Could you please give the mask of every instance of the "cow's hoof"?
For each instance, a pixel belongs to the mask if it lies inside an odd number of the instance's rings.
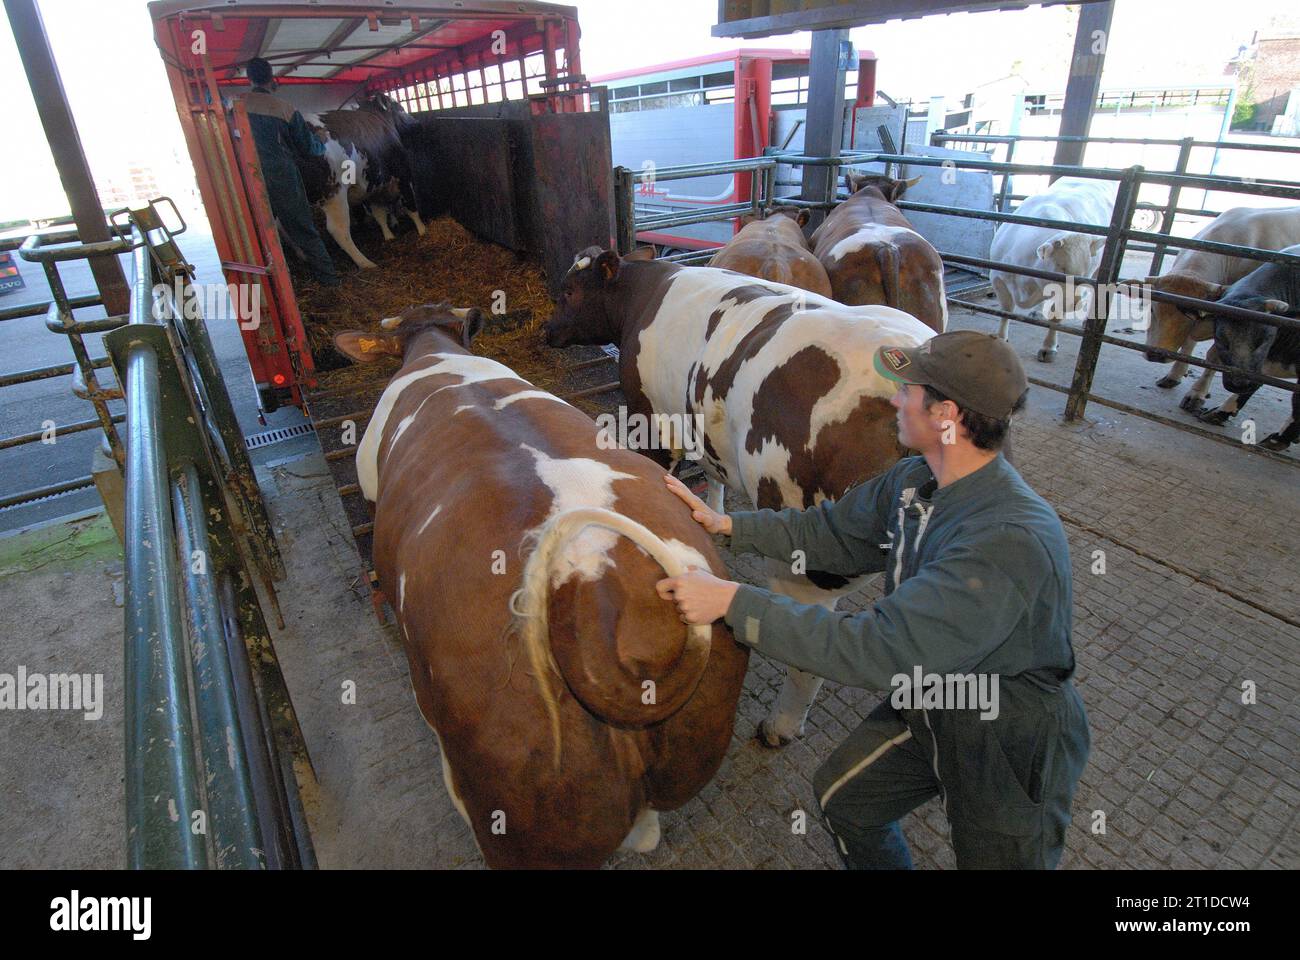
[[[1286,451],[1293,443],[1283,438],[1280,433],[1274,433],[1263,439],[1259,444],[1262,448],[1272,451]]]
[[[1216,408],[1216,409],[1198,414],[1198,420],[1209,425],[1216,426],[1221,426],[1225,424],[1232,418],[1233,414]]]
[[[1180,380],[1171,376],[1166,376],[1156,382],[1156,386],[1162,389],[1171,389],[1178,385]]]
[[[775,731],[769,720],[765,719],[757,726],[755,737],[759,744],[770,749],[778,749],[791,743],[793,738],[782,736]]]
[[[378,265],[371,261],[367,260],[358,264],[358,267],[364,270],[369,269],[377,269]]]
[[[1037,358],[1039,362],[1046,363],[1053,363],[1058,351],[1056,348],[1051,349],[1043,348],[1038,351]]]
[[[1189,394],[1180,401],[1180,408],[1185,411],[1191,413],[1198,413],[1203,410],[1205,402],[1205,398]]]

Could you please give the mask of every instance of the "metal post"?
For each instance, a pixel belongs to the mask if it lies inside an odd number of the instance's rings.
[[[820,30],[813,33],[809,70],[809,89],[803,154],[812,157],[835,157],[840,153],[843,130],[843,109],[845,94],[846,52],[849,47],[848,30]],[[834,199],[839,167],[806,164],[802,171],[801,199],[821,202]],[[825,210],[810,210],[810,219],[805,231],[814,230],[825,218]]]
[[[614,169],[614,186],[617,252],[621,255],[626,255],[635,248],[635,216],[633,170],[620,166]]]
[[[1003,173],[998,202],[998,212],[1007,212],[1012,186],[1012,173]],[[1009,164],[1013,162],[1017,142],[1013,140],[1008,142],[1005,162]]]
[[[1100,87],[1100,82],[1114,9],[1114,0],[1089,3],[1081,5],[1073,55],[1059,134],[1064,137],[1087,137],[1095,104]],[[1057,147],[1054,164],[1081,166],[1087,142],[1060,141]]]
[[[246,754],[234,748],[242,739],[230,663],[226,650],[221,613],[215,585],[217,559],[209,542],[204,499],[197,468],[192,461],[185,461],[175,481],[172,496],[193,641],[191,651],[204,763],[210,826],[218,868],[256,869],[266,867],[266,854],[256,815],[257,810]]]
[[[130,868],[202,868],[208,866],[205,836],[194,831],[192,816],[202,807],[192,752],[191,701],[186,679],[186,659],[177,592],[178,575],[163,446],[158,359],[152,346],[138,341],[127,352],[126,400],[127,412],[126,512],[128,524],[125,548],[126,580],[125,617],[127,857]]]
[[[4,0],[14,39],[62,186],[78,229],[79,238],[84,242],[107,241],[111,237],[54,58],[36,0]],[[126,314],[130,295],[123,272],[115,256],[94,256],[88,261],[108,315]]]
[[[1065,413],[1066,420],[1077,420],[1083,416],[1095,374],[1110,307],[1110,292],[1120,273],[1129,230],[1141,184],[1142,166],[1130,167],[1119,184],[1115,206],[1097,276],[1100,286],[1094,289],[1091,309],[1085,323],[1083,336]]]
[[[1163,216],[1160,232],[1166,236],[1171,235],[1181,193],[1181,183],[1169,186],[1169,197]],[[1175,171],[1179,175],[1186,174],[1193,147],[1194,137],[1183,138]],[[1155,276],[1159,275],[1167,250],[1166,244],[1157,244],[1149,274]]]

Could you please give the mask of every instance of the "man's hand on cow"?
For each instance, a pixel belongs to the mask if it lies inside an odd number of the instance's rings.
[[[716,577],[708,571],[691,566],[686,573],[658,581],[655,588],[661,598],[674,600],[682,623],[692,625],[706,625],[724,617],[740,584]]]
[[[692,517],[709,533],[730,536],[732,529],[732,522],[730,517],[724,513],[719,513],[712,510],[679,479],[668,472],[664,477],[668,489],[684,502],[692,510]]]

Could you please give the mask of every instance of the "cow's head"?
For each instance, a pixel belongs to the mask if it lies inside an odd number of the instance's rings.
[[[1263,322],[1212,315],[1214,327],[1214,339],[1219,355],[1219,360],[1226,365],[1259,374],[1277,337],[1279,328]],[[1284,301],[1257,296],[1234,297],[1230,294],[1221,300],[1222,304],[1269,314],[1287,315],[1292,313],[1292,306]],[[1224,372],[1222,378],[1224,388],[1233,393],[1245,392],[1255,385],[1252,381],[1241,376]]]
[[[620,337],[615,320],[614,300],[620,293],[620,272],[624,262],[654,260],[654,247],[642,247],[625,257],[620,257],[616,251],[593,246],[580,251],[562,281],[559,298],[555,311],[545,327],[545,340],[550,347],[565,347],[573,345],[601,345],[619,342]]]
[[[380,332],[360,331],[348,331],[337,334],[334,339],[335,346],[341,353],[359,362],[373,362],[386,356],[403,360],[408,347],[418,336],[432,333],[438,349],[458,347],[468,350],[473,339],[484,327],[484,315],[477,307],[455,308],[445,303],[414,305],[405,309],[398,316],[382,319]]]
[[[1161,276],[1149,276],[1143,280],[1121,280],[1118,286],[1119,292],[1127,294],[1131,297],[1148,301],[1150,314],[1145,343],[1149,347],[1172,351],[1180,351],[1196,325],[1207,320],[1207,311],[1189,309],[1151,299],[1144,294],[1147,290],[1210,301],[1218,301],[1228,288],[1186,273],[1172,273]],[[1151,350],[1144,354],[1148,362],[1168,362],[1168,358]]]
[[[851,196],[866,188],[875,188],[886,201],[894,203],[901,199],[907,189],[917,184],[923,177],[918,176],[908,180],[900,180],[880,174],[864,174],[846,170],[845,177],[847,189]]]
[[[368,109],[384,116],[390,121],[399,132],[417,125],[417,121],[408,113],[400,103],[383,93],[379,93],[366,98],[361,105],[363,109]]]
[[[1097,260],[1105,244],[1105,237],[1062,231],[1051,236],[1037,248],[1038,268],[1074,276],[1091,277],[1095,273]],[[1074,284],[1073,289],[1073,301],[1064,305],[1068,313],[1083,308],[1086,299],[1091,296],[1091,288],[1083,284]]]

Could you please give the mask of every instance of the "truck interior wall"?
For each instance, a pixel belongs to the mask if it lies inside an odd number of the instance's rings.
[[[421,213],[431,216],[449,213],[474,234],[515,249],[538,254],[546,271],[551,294],[557,294],[559,282],[578,250],[588,245],[613,246],[613,196],[608,114],[600,112],[533,115],[528,101],[505,101],[415,114],[420,126],[406,136]]]

